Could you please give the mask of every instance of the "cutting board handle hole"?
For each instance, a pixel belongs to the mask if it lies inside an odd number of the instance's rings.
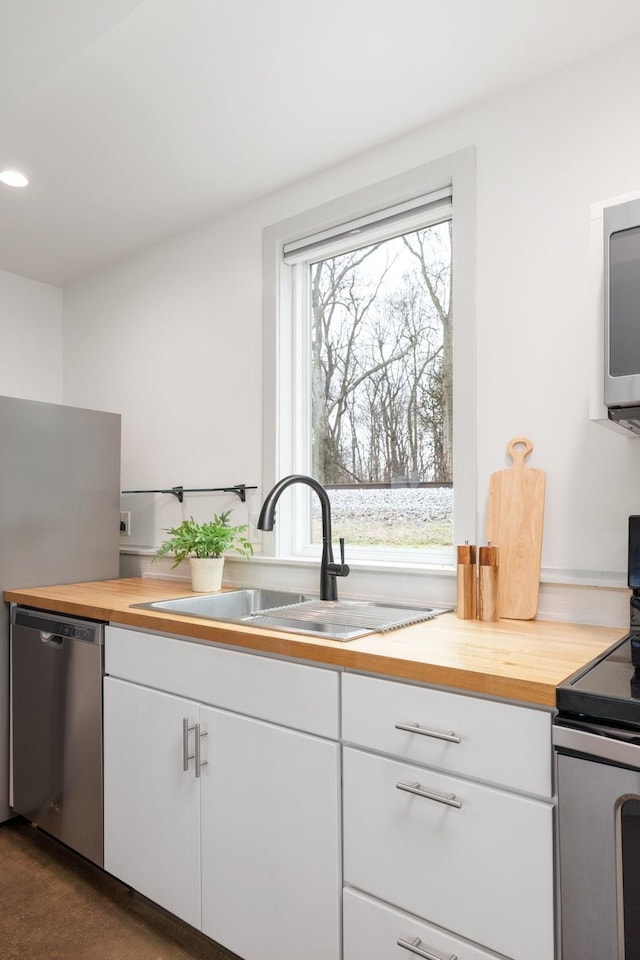
[[[526,458],[533,450],[533,443],[528,437],[518,437],[511,440],[507,446],[507,452],[512,458],[514,462],[523,463]]]

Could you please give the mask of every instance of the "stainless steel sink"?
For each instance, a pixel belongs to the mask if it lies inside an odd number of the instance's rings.
[[[191,596],[170,600],[131,605],[138,608],[233,623],[239,623],[262,628],[287,631],[342,641],[350,640],[376,632],[383,632],[432,618],[445,611],[441,608],[346,600],[322,601],[299,593],[249,588],[207,595]]]
[[[265,609],[299,603],[306,599],[303,594],[283,591],[256,589],[251,588],[211,594],[193,595],[183,598],[132,605],[140,608],[216,620],[241,620],[254,613]]]

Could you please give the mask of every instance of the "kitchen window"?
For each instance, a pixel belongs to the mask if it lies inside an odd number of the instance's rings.
[[[465,152],[419,168],[265,230],[265,490],[287,473],[310,473],[327,487],[332,504],[334,536],[346,538],[348,560],[452,566],[457,532],[475,538],[475,466],[470,438],[475,435],[474,337],[459,335],[470,330],[473,277],[472,156]],[[297,484],[279,504],[274,552],[279,555],[306,557],[318,553],[320,538],[318,505],[308,489]],[[452,308],[452,276],[455,281],[455,315]]]

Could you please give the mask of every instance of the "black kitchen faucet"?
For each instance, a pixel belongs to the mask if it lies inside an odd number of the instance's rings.
[[[326,490],[314,477],[298,474],[285,477],[276,483],[264,500],[257,524],[258,529],[269,531],[273,530],[276,504],[283,490],[295,483],[301,483],[310,486],[317,494],[320,500],[322,516],[322,535],[323,543],[320,576],[320,599],[334,601],[338,599],[336,578],[349,576],[350,568],[344,561],[344,539],[340,538],[341,563],[334,562],[332,543],[331,510],[329,498]]]

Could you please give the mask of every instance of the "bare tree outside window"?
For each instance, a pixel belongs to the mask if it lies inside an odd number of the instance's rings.
[[[312,471],[330,490],[335,515],[343,536],[353,544],[380,544],[392,546],[443,546],[452,544],[452,420],[451,221],[445,221],[405,235],[311,264],[312,438]],[[349,500],[341,518],[340,496]]]

